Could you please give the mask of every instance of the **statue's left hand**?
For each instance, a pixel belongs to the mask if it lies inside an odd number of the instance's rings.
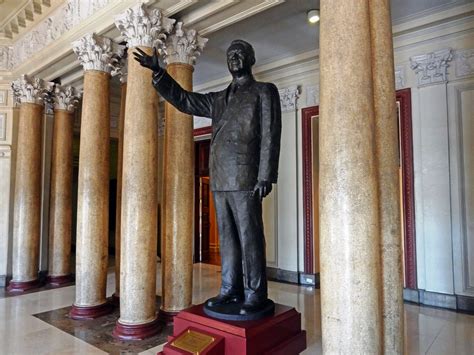
[[[133,52],[134,56],[134,59],[139,62],[141,66],[151,69],[154,73],[159,73],[164,71],[164,69],[160,67],[158,54],[156,48],[153,49],[153,55],[149,55],[144,52],[144,51],[137,47],[135,52]]]
[[[272,183],[267,181],[258,181],[254,188],[254,190],[252,192],[252,196],[256,194],[258,194],[261,202],[265,196],[266,197],[272,190]]]

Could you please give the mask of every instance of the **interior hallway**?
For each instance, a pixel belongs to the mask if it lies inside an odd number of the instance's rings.
[[[81,335],[79,330],[76,338],[32,316],[34,314],[69,306],[74,300],[74,286],[0,299],[0,342],[3,354],[105,354],[101,350],[79,339]],[[464,355],[474,354],[474,316],[438,309],[409,304],[405,304],[406,338],[407,354],[425,354]],[[295,307],[302,315],[302,326],[307,332],[308,349],[302,354],[321,354],[320,291],[314,288],[282,283],[269,282],[269,296],[276,302]],[[194,277],[193,304],[201,303],[218,292],[220,281],[220,268],[214,265],[202,264],[194,264]],[[113,267],[109,267],[107,287],[107,297],[111,296],[115,289]],[[161,290],[161,274],[160,263],[158,263],[157,278],[157,290]],[[162,349],[159,345],[140,354],[155,354]]]

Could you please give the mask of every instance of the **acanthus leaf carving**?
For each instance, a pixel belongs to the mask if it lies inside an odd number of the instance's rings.
[[[76,106],[80,99],[81,95],[74,87],[70,86],[63,86],[56,84],[54,88],[53,100],[54,104],[54,109],[61,110],[66,110],[70,112],[74,112]]]
[[[194,65],[197,58],[202,52],[206,43],[209,40],[200,36],[195,29],[185,29],[182,22],[178,22],[175,27],[173,32],[168,37],[165,44],[160,48],[160,52],[163,54],[165,62],[168,64],[173,63],[182,63]]]
[[[474,74],[474,49],[467,49],[465,50],[460,50],[456,51],[455,61],[456,61],[456,77],[462,77]]]
[[[51,95],[54,85],[54,83],[50,82],[46,82],[39,78],[35,77],[31,77],[25,74],[18,79],[12,82],[12,87],[14,98],[17,103],[26,103],[43,104],[50,101]]]
[[[124,46],[116,44],[112,39],[92,33],[85,36],[78,40],[73,42],[73,50],[77,55],[85,71],[90,70],[94,70],[103,71],[115,75],[120,72],[120,67],[119,63],[120,59],[123,55],[124,50]]]
[[[299,88],[295,85],[296,86],[291,86],[287,88],[279,90],[281,108],[282,112],[289,112],[294,111],[297,109],[296,102],[299,96]]]
[[[422,86],[440,83],[447,83],[447,68],[449,67],[449,63],[453,57],[453,50],[449,48],[429,53],[410,57],[411,68],[414,70],[418,80],[418,86]]]
[[[162,44],[166,40],[166,36],[170,33],[176,20],[165,17],[160,9],[147,9],[144,4],[138,4],[136,6],[129,8],[123,13],[115,17],[115,24],[127,42],[127,47],[130,48],[138,46],[152,47],[156,47]]]

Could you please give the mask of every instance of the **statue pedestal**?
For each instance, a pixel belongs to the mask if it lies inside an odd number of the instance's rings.
[[[180,355],[197,353],[208,355],[270,355],[299,354],[306,348],[306,332],[301,329],[301,315],[293,308],[275,303],[275,315],[263,319],[254,321],[225,321],[212,318],[204,313],[202,303],[180,312],[174,319],[174,330],[160,355]]]

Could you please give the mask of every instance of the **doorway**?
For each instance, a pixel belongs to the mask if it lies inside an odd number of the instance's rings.
[[[220,258],[219,239],[217,226],[217,222],[212,193],[210,187],[209,170],[210,139],[195,142],[195,227],[194,250],[194,263],[204,263],[216,265],[221,265]]]

